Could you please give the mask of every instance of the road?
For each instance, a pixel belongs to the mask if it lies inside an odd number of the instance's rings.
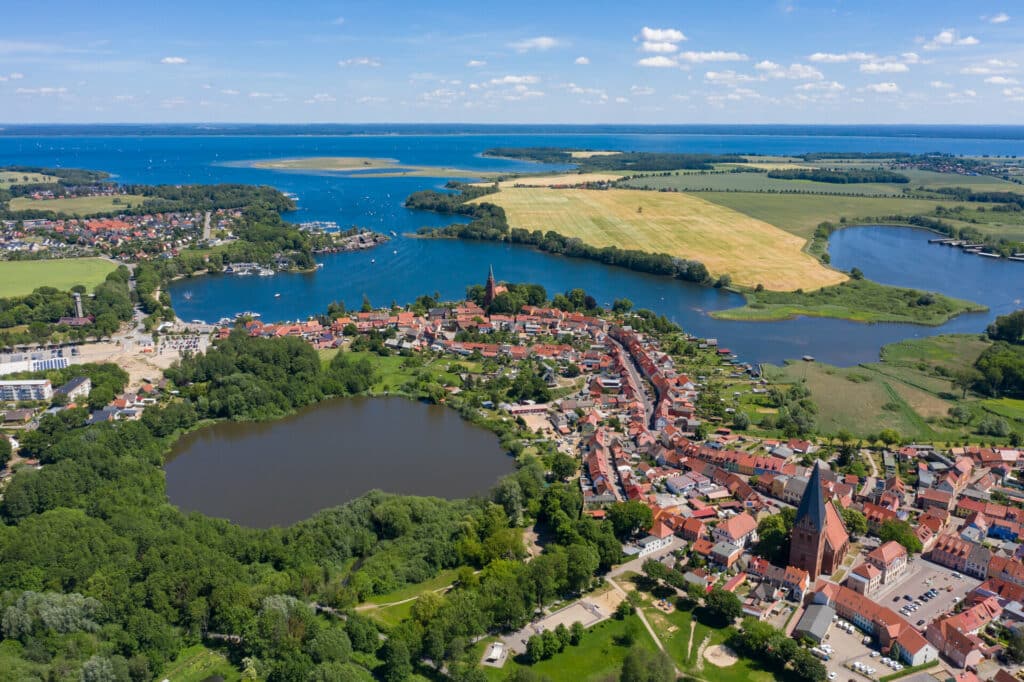
[[[641,375],[631,354],[625,347],[609,335],[606,339],[620,350],[625,361],[625,366],[634,384],[639,390],[641,399],[644,406],[645,414],[645,420],[648,427],[651,427],[654,413],[654,403],[648,392],[648,387]]]

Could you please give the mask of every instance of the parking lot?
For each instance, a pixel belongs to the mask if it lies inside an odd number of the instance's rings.
[[[849,633],[838,627],[838,623],[833,623],[825,640],[822,644],[830,646],[833,650],[829,661],[824,662],[829,674],[829,679],[839,682],[845,682],[850,679],[874,679],[895,672],[892,668],[880,664],[880,656],[873,644],[865,645],[862,641],[867,634],[853,627],[853,633]],[[860,662],[875,668],[875,673],[871,675],[855,670],[850,667],[856,662]],[[874,653],[875,657],[870,656]]]
[[[979,580],[960,574],[960,578],[955,578],[952,570],[918,558],[911,561],[902,579],[893,585],[883,586],[872,598],[881,605],[886,606],[899,613],[920,630],[925,629],[929,623],[938,616],[952,611],[955,603],[980,584]],[[920,596],[930,589],[934,589],[939,593],[935,598],[925,601]],[[901,613],[901,609],[915,601],[921,605],[909,613]]]

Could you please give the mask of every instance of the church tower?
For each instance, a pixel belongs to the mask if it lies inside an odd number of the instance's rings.
[[[489,307],[494,300],[497,294],[497,288],[494,276],[493,265],[489,268],[489,274],[485,288],[484,302],[483,306],[485,309]]]
[[[812,581],[820,575],[831,575],[841,565],[849,547],[849,537],[841,517],[831,501],[826,501],[822,487],[820,468],[823,464],[816,462],[812,468],[810,479],[798,506],[791,541],[789,563],[808,572]]]

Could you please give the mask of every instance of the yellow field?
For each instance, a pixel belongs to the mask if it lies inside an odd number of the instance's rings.
[[[594,172],[590,173],[570,173],[532,177],[521,177],[500,182],[498,186],[504,189],[511,188],[517,185],[531,187],[548,187],[556,185],[563,185],[576,186],[588,183],[603,182],[612,182],[621,178],[623,174],[612,172],[607,173],[601,172]],[[480,184],[491,184],[489,183],[476,183]]]
[[[53,176],[36,173],[26,173],[10,171],[0,171],[0,188],[6,188],[18,184],[34,184],[51,183],[56,182],[57,178]]]
[[[584,159],[600,156],[608,156],[622,153],[617,151],[608,151],[587,150],[583,151],[571,151],[570,154],[571,158]]]
[[[598,247],[614,246],[693,259],[703,262],[713,275],[729,274],[736,284],[753,287],[760,283],[770,290],[790,291],[800,288],[811,290],[845,281],[845,275],[825,267],[817,259],[802,251],[805,240],[762,221],[687,194],[618,189],[601,191],[569,189],[515,188],[482,197],[474,201],[495,203],[505,209],[510,226],[532,230],[551,230]]]
[[[9,203],[9,208],[14,211],[23,210],[45,210],[70,216],[78,215],[85,216],[94,214],[118,212],[118,210],[138,205],[144,201],[144,197],[131,195],[121,195],[119,196],[103,196],[81,197],[35,200],[25,197],[14,198]]]

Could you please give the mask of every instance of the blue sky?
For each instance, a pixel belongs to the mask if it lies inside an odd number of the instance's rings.
[[[159,3],[106,1],[100,3],[5,0],[0,23],[0,122],[400,122],[563,123],[1024,123],[1024,4],[1019,0],[992,2],[766,0],[762,1],[556,2],[268,2],[260,0],[179,0]]]

